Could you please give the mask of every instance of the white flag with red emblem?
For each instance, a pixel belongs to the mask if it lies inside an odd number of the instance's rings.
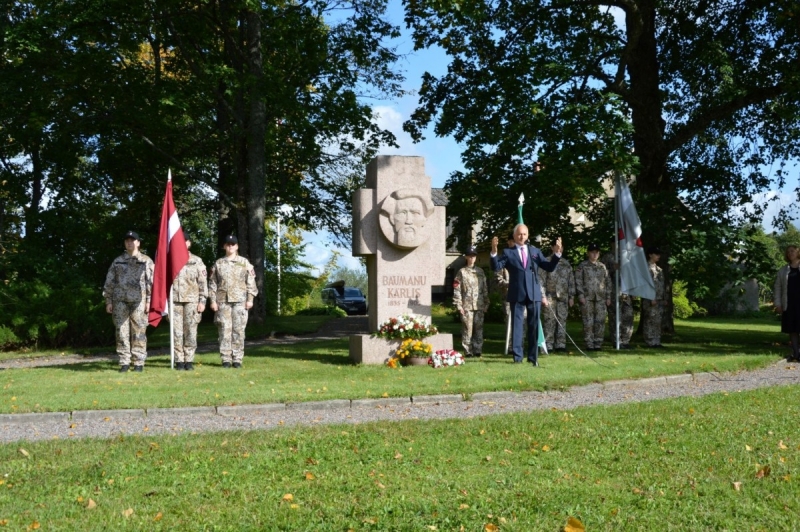
[[[171,171],[169,171],[163,208],[155,260],[155,267],[151,300],[148,321],[154,327],[158,326],[163,316],[169,314],[168,301],[173,282],[182,268],[189,261],[189,254],[172,195]]]
[[[628,185],[624,178],[618,176],[616,180],[617,214],[619,228],[618,241],[620,253],[620,292],[625,294],[655,300],[655,288],[653,279],[650,273],[641,240],[642,228]]]

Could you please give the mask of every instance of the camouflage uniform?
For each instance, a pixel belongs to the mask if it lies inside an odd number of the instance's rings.
[[[173,327],[175,356],[176,363],[193,362],[197,343],[197,327],[203,314],[196,311],[199,303],[205,304],[208,295],[207,284],[207,272],[201,258],[190,253],[188,262],[181,270],[173,283],[172,289],[173,303],[172,315],[170,319],[175,318]]]
[[[642,298],[642,307],[643,331],[644,341],[647,346],[655,346],[661,344],[662,313],[665,294],[665,289],[664,278],[662,270],[657,264],[652,264],[648,262],[650,273],[654,280],[656,299],[656,305],[653,305],[651,300]]]
[[[462,345],[466,356],[478,356],[482,355],[484,314],[489,306],[489,298],[486,278],[483,269],[476,266],[460,268],[453,282],[454,292],[453,303],[461,313],[462,331]]]
[[[584,298],[585,302],[581,307],[585,341],[589,349],[596,349],[602,347],[606,314],[606,300],[611,299],[611,288],[606,267],[599,261],[594,263],[585,259],[575,270],[576,291],[579,298]]]
[[[634,313],[633,306],[633,296],[625,294],[619,294],[619,305],[620,315],[619,332],[620,346],[629,345],[633,332]],[[616,274],[617,264],[615,254],[609,250],[600,260],[606,267],[608,272],[611,285],[612,295],[616,292]],[[609,330],[611,342],[616,346],[616,306],[612,300],[612,304],[609,308]]]
[[[258,292],[255,281],[254,267],[243,257],[237,255],[231,258],[225,257],[218,259],[211,269],[208,286],[210,300],[217,303],[218,307],[215,317],[215,322],[218,327],[221,358],[223,363],[241,363],[244,355],[245,328],[248,320],[248,311],[245,307],[246,302],[251,303]]]
[[[542,269],[538,270],[541,285],[544,293],[549,303],[549,307],[542,310],[542,317],[545,340],[548,351],[552,351],[554,347],[563,350],[566,346],[566,334],[565,327],[569,309],[568,300],[576,295],[575,280],[572,267],[562,256],[554,272],[547,272]]]
[[[149,257],[138,252],[132,254],[124,253],[114,260],[108,271],[103,290],[103,295],[107,305],[112,305],[112,317],[116,332],[116,347],[120,366],[130,366],[132,358],[135,366],[143,366],[147,356],[147,345],[146,328],[148,324],[148,314],[152,291],[154,268],[154,263]]]
[[[504,268],[495,273],[495,279],[504,305],[505,319],[505,324],[507,328],[510,317],[510,303],[507,302],[507,298],[509,283],[509,275],[507,270]]]

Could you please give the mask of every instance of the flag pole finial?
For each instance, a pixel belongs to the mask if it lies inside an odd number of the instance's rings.
[[[168,181],[170,181],[171,183],[172,178],[171,173],[171,169],[168,169]]]
[[[524,193],[521,193],[518,199],[519,205],[523,205],[525,200],[524,195]]]

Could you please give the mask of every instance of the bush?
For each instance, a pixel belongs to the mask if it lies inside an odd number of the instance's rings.
[[[681,319],[686,319],[694,315],[706,315],[707,311],[694,302],[689,300],[687,294],[687,286],[686,282],[679,280],[673,281],[673,317]]]

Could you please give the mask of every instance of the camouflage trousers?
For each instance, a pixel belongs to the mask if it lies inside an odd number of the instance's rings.
[[[112,318],[116,331],[116,351],[119,356],[119,365],[124,366],[129,366],[132,359],[135,366],[143,366],[147,356],[147,344],[146,329],[148,322],[146,301],[132,302],[112,301]]]
[[[601,348],[604,337],[605,321],[607,312],[607,308],[604,300],[587,301],[581,307],[582,317],[585,341],[587,348]]]
[[[643,333],[645,344],[651,346],[660,345],[661,341],[662,311],[662,306],[659,304],[653,306],[651,300],[642,299],[642,307]]]
[[[223,302],[218,304],[218,310],[215,316],[215,322],[218,328],[221,359],[223,363],[228,362],[236,362],[241,363],[244,355],[244,350],[245,330],[248,319],[248,312],[245,308],[245,302],[235,303],[231,303]]]
[[[552,298],[548,298],[549,302],[549,307],[542,306],[542,325],[548,352],[554,348],[566,348],[566,332],[565,328],[569,309],[567,300],[556,300]]]
[[[194,357],[197,346],[197,328],[202,315],[197,312],[197,302],[190,303],[173,303],[172,316],[168,316],[168,319],[174,319],[173,326],[173,336],[174,342],[175,362],[181,363],[194,361]]]
[[[620,317],[619,331],[620,345],[625,345],[629,344],[633,333],[634,313],[631,296],[620,297],[619,303]],[[608,311],[609,317],[609,332],[610,340],[616,347],[616,305],[612,304]]]
[[[462,344],[465,356],[478,355],[482,354],[483,338],[484,311],[480,310],[465,310],[461,317],[462,327],[461,331],[462,339]]]

